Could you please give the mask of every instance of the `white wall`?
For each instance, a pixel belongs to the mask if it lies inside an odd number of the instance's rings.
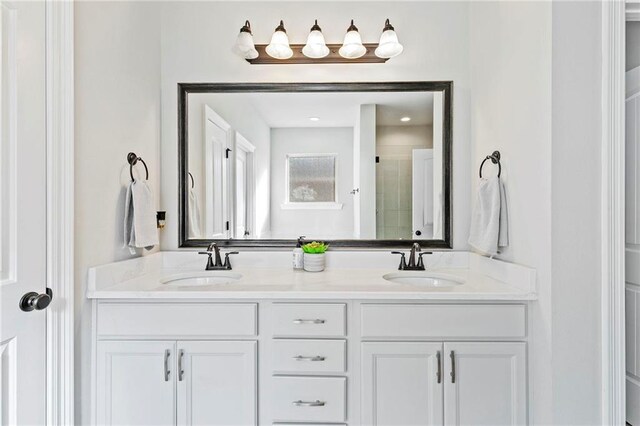
[[[90,356],[91,306],[85,298],[88,267],[133,257],[123,246],[123,224],[125,187],[129,179],[129,167],[126,161],[127,152],[133,151],[145,160],[149,168],[150,180],[156,199],[160,198],[160,82],[159,5],[154,3],[116,2],[76,2],[75,7],[75,218],[76,346],[76,420],[78,424],[89,424],[90,396]]]
[[[509,222],[509,248],[499,258],[537,268],[539,301],[531,306],[532,338],[534,342],[531,353],[532,424],[551,424],[551,346],[551,149],[552,143],[551,40],[551,2],[473,2],[470,11],[471,117],[472,138],[471,161],[472,190],[477,187],[479,165],[484,157],[498,149],[502,155],[502,177],[506,184]],[[484,175],[497,172],[496,167],[485,165]]]
[[[353,127],[335,128],[316,127],[314,128],[272,128],[271,133],[271,237],[278,239],[294,239],[302,235],[310,239],[349,239],[353,237],[354,225],[354,197],[349,193],[353,188],[353,175],[352,171],[354,158],[353,145],[353,137],[354,131]],[[336,165],[337,181],[337,200],[344,205],[341,210],[294,210],[282,209],[281,205],[286,199],[286,155],[296,153],[337,153]]]
[[[204,173],[203,120],[203,109],[205,104],[209,106],[231,126],[233,131],[237,131],[256,147],[255,154],[256,178],[256,235],[264,235],[269,233],[270,227],[269,211],[270,207],[270,128],[248,98],[232,94],[190,94],[188,101],[189,121],[188,125],[189,137],[189,169],[192,173],[196,183],[195,188],[198,192],[199,202],[201,209],[201,218],[205,217]]]
[[[400,156],[411,159],[412,157],[412,150],[418,148],[433,148],[433,126],[378,126],[376,130],[376,156],[392,156],[390,157]]]
[[[597,3],[557,2],[553,4],[553,102],[552,106],[553,124],[552,163],[552,280],[553,370],[554,424],[600,424],[601,369],[600,316],[601,285],[600,278],[600,201],[601,69],[601,52],[593,47],[601,45],[601,5]]]
[[[455,248],[465,249],[469,226],[470,182],[469,150],[471,146],[469,130],[469,108],[468,3],[460,2],[323,2],[316,4],[306,2],[162,2],[162,135],[163,205],[167,211],[167,227],[162,236],[162,249],[177,249],[177,86],[177,82],[293,82],[454,80],[453,156],[454,160],[453,215]],[[364,40],[374,42],[378,39],[385,19],[390,17],[405,47],[405,53],[384,64],[303,66],[297,65],[253,66],[232,54],[231,48],[240,27],[247,18],[251,21],[257,43],[267,42],[278,21],[283,18],[292,42],[304,42],[313,19],[318,19],[328,42],[341,42],[350,17],[354,17]]]

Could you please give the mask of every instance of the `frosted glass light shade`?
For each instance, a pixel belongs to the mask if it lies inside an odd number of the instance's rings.
[[[241,31],[238,35],[235,45],[233,50],[236,54],[245,59],[256,59],[259,55],[255,47],[252,34],[248,32]]]
[[[302,52],[306,57],[313,58],[321,58],[325,57],[330,53],[330,49],[326,45],[324,37],[319,27],[317,27],[317,20],[316,23],[312,29],[307,39],[307,44],[303,47]]]
[[[390,23],[389,18],[385,22],[385,26],[379,42],[379,44],[375,51],[376,56],[380,57],[385,59],[395,57],[403,52],[403,46],[399,43],[397,35],[394,28]]]
[[[289,45],[289,40],[282,20],[272,36],[271,41],[265,50],[268,55],[274,58],[283,60],[291,58],[293,56],[293,52]]]
[[[376,56],[383,58],[391,58],[397,56],[403,52],[403,46],[398,42],[398,38],[394,30],[387,30],[382,33],[379,45],[375,51]]]
[[[345,36],[342,47],[339,50],[339,54],[343,57],[349,59],[354,59],[358,58],[362,56],[367,52],[366,48],[362,45],[362,40],[357,28],[352,20],[350,25]]]

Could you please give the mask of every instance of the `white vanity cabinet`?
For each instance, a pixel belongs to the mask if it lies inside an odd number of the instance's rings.
[[[230,304],[170,303],[119,303],[97,303],[96,330],[95,420],[98,425],[208,425],[214,426],[257,425],[257,303]]]
[[[408,342],[371,342],[362,344],[362,423],[366,425],[419,425],[430,426],[443,424],[442,347],[442,343]]]
[[[242,301],[95,301],[94,421],[101,425],[307,425],[392,426],[425,425],[527,425],[527,306],[523,303],[455,303],[419,301],[302,300],[304,299]]]
[[[527,424],[526,342],[521,341],[526,338],[525,305],[487,305],[363,304],[361,308],[361,346],[362,424],[369,425],[522,425]],[[514,340],[503,342],[490,339]],[[403,341],[403,339],[420,340],[425,341]]]
[[[526,376],[525,343],[477,342],[467,343],[379,342],[363,343],[362,354],[363,425],[449,425],[468,424],[479,425],[526,425]]]
[[[173,361],[176,344],[170,341],[104,341],[97,344],[97,384],[96,393],[97,425],[175,425],[176,400]]]
[[[256,342],[211,341],[105,341],[98,343],[98,356],[97,423],[103,425],[171,425],[175,424],[182,425],[256,425]]]

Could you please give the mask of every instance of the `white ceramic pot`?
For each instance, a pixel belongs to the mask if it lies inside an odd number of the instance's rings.
[[[325,253],[319,254],[304,253],[304,270],[310,272],[322,272],[325,268]]]

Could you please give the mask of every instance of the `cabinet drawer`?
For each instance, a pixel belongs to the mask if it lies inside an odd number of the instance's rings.
[[[274,421],[281,422],[299,421],[304,422],[342,422],[346,420],[346,378],[277,377],[273,377],[273,413]]]
[[[369,304],[362,305],[361,322],[362,338],[516,338],[524,338],[526,334],[526,314],[525,305],[398,305]]]
[[[318,336],[325,337],[343,337],[346,333],[346,305],[342,304],[275,304],[273,307],[273,335],[279,337],[287,337],[291,336],[306,337]]]
[[[313,372],[324,373],[341,373],[345,372],[346,366],[346,342],[343,340],[273,340],[273,371],[281,373],[309,373]]]
[[[97,331],[99,336],[142,337],[146,336],[153,337],[172,336],[187,337],[241,336],[257,336],[257,304],[203,304],[173,303],[169,304],[149,303],[132,304],[126,303],[105,303],[98,305],[97,322]]]

